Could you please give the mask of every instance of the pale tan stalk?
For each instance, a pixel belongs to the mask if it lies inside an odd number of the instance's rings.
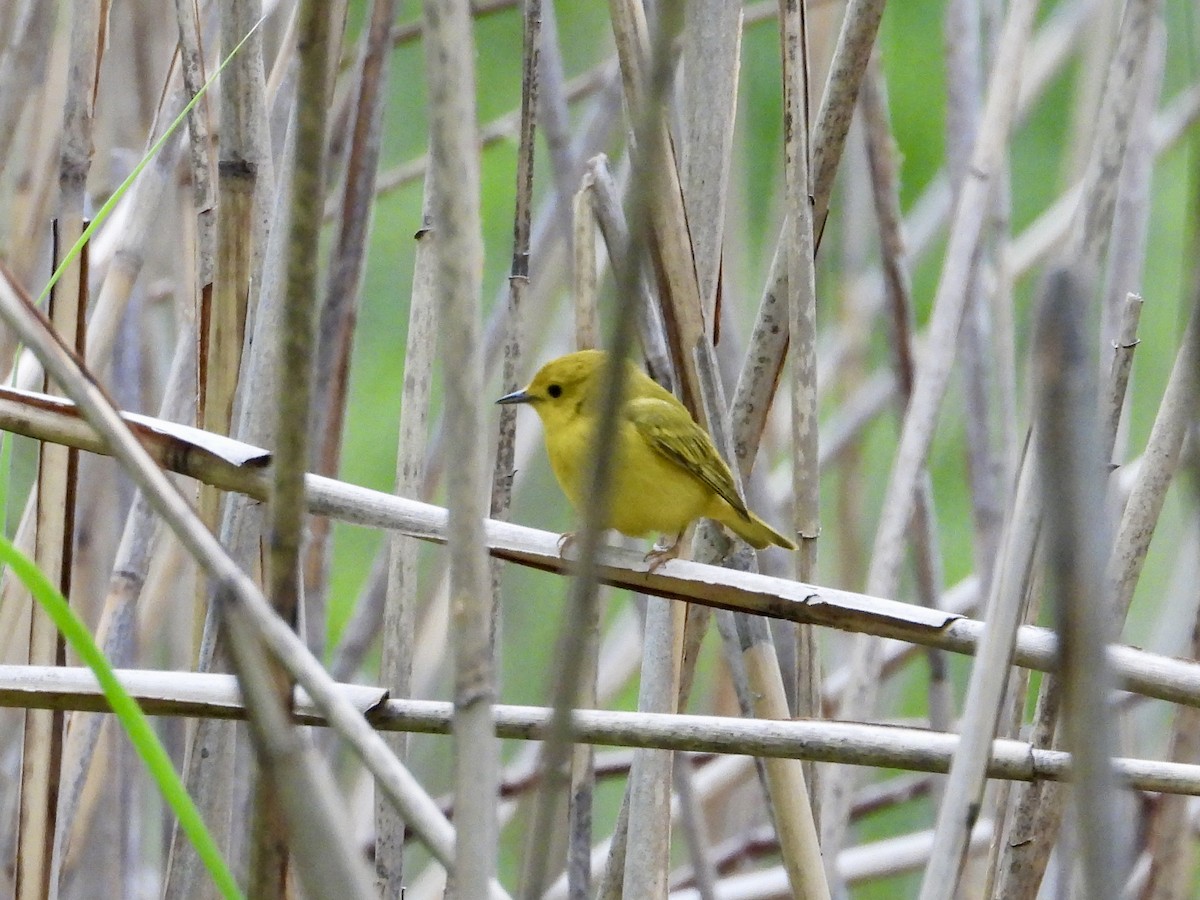
[[[573,290],[575,349],[599,348],[599,321],[597,303],[596,221],[594,210],[595,178],[590,171],[584,174],[572,205]],[[567,800],[567,879],[569,900],[586,900],[592,895],[591,849],[593,834],[594,791],[596,778],[594,753],[591,747],[579,743],[572,748],[570,764],[570,788]],[[597,707],[601,608],[597,602],[589,612],[589,619],[586,623],[587,639],[583,647],[584,667],[580,674],[577,704],[581,709]],[[547,4],[547,10],[552,9],[552,2]]]
[[[447,434],[459,464],[448,486],[450,549],[450,599],[455,621],[455,703],[456,717],[454,771],[459,839],[454,860],[455,890],[464,898],[484,897],[494,873],[496,858],[496,784],[498,776],[498,748],[494,740],[491,707],[496,697],[492,640],[493,604],[482,526],[487,506],[483,414],[483,361],[480,318],[482,249],[479,202],[479,166],[475,120],[473,38],[466,0],[428,0],[423,4],[426,72],[429,88],[432,219],[442,236],[434,246],[435,268],[434,292],[439,308],[440,348],[445,376]]]
[[[51,892],[56,862],[52,854],[57,844],[57,814],[62,777],[62,748],[64,719],[61,713],[29,710],[25,716],[19,795],[15,888],[17,898],[35,898]],[[34,521],[34,561],[65,597],[71,597],[79,468],[78,453],[60,445],[39,444]],[[75,260],[49,297],[48,321],[65,345],[80,353],[84,343],[87,296],[87,253]],[[28,663],[36,665],[59,665],[65,662],[64,640],[46,612],[34,604],[28,632]],[[70,203],[83,201],[82,192],[73,195],[70,190],[69,151],[64,154],[63,200],[67,213],[63,219],[81,231],[78,207],[73,215]],[[86,140],[90,133],[90,123],[67,120],[66,131]],[[57,228],[52,259],[57,265],[63,246],[76,231],[64,233]],[[55,390],[48,382],[44,389]],[[86,90],[91,84],[78,85]]]
[[[436,342],[437,311],[433,291],[433,247],[437,237],[427,216],[415,236],[416,245],[405,360],[404,394],[400,413],[395,488],[397,496],[419,497],[422,480]],[[418,544],[410,539],[392,534],[389,539],[381,641],[380,682],[400,698],[413,695],[413,655],[418,595]],[[398,900],[404,889],[403,859],[405,823],[377,787],[375,809],[376,836],[375,871],[385,900]],[[407,759],[408,743],[405,735],[388,735],[385,741],[400,760]],[[426,209],[430,198],[426,190]]]
[[[673,755],[662,750],[644,749],[635,756],[629,782],[629,823],[625,857],[622,896],[655,897],[665,895],[670,849],[670,809]],[[638,712],[669,713],[675,710],[678,699],[685,605],[648,597],[645,628],[645,646],[638,704]]]
[[[637,166],[645,166],[651,174],[647,179],[646,211],[651,220],[648,249],[659,277],[660,304],[678,381],[677,389],[682,401],[699,421],[705,421],[699,375],[692,353],[713,323],[706,322],[682,194],[677,155],[664,118],[637,135]],[[641,3],[633,0],[610,0],[609,4],[627,105],[634,110],[648,109],[670,72],[669,47],[661,38],[662,33],[673,33],[682,27],[682,4],[667,4],[654,41],[664,52],[651,57],[651,38]]]
[[[574,249],[572,270],[575,338],[574,343],[576,349],[590,349],[599,347],[599,323],[597,313],[597,302],[596,218],[594,212],[595,176],[589,171],[583,177],[574,197],[572,211],[573,215],[572,244]]]
[[[60,195],[51,262],[57,266],[84,228],[86,182],[90,168],[95,96],[102,53],[102,8],[98,2],[87,2],[77,9],[71,27],[69,70],[58,174]],[[28,712],[25,717],[20,779],[15,872],[15,896],[21,900],[34,900],[50,894],[58,796],[61,775],[63,718],[60,713]],[[34,527],[34,558],[40,570],[69,598],[70,594],[78,456],[62,446],[42,445],[39,449],[37,500]],[[63,345],[77,352],[83,347],[87,301],[87,254],[83,254],[68,264],[50,297],[49,323]],[[48,614],[35,605],[29,623],[28,662],[52,665],[64,662],[64,644]]]
[[[811,156],[813,224],[814,239],[818,246],[829,210],[830,197],[862,79],[865,73],[885,4],[884,0],[852,0],[847,5],[834,54],[813,129]]]
[[[681,131],[680,180],[703,314],[710,328],[715,323],[725,241],[726,211],[735,125],[737,93],[740,67],[743,10],[740,5],[707,0],[688,3],[684,10],[681,59],[685,78],[681,84]]]
[[[791,389],[793,529],[799,541],[794,570],[798,579],[809,582],[816,576],[817,542],[820,531],[820,493],[818,423],[817,311],[814,226],[812,202],[809,105],[808,36],[803,4],[781,3],[780,12],[784,109],[784,158],[787,203],[786,243],[789,303],[789,328],[792,381]],[[812,716],[819,715],[820,668],[812,629],[800,629],[795,636],[797,665],[795,715]],[[806,848],[812,858],[795,857],[795,871],[811,869],[821,854],[816,846]]]

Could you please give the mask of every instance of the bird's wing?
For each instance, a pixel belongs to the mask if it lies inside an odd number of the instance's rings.
[[[736,488],[730,471],[706,432],[697,425],[682,405],[657,398],[636,398],[627,403],[625,413],[640,435],[654,451],[709,486],[743,518],[749,521],[750,515]]]

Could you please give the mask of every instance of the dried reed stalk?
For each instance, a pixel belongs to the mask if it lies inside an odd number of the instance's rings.
[[[398,496],[418,496],[422,479],[436,336],[437,309],[433,292],[433,244],[438,238],[428,214],[415,237],[417,243],[405,358],[406,370],[404,400],[400,414],[395,490]],[[414,635],[418,597],[418,549],[416,542],[394,534],[389,540],[384,606],[382,616],[380,682],[398,697],[413,696],[413,671]],[[385,899],[398,900],[403,891],[403,854],[405,823],[377,789],[375,817],[376,828],[375,869]],[[407,758],[408,742],[405,735],[388,735],[387,744],[402,762]],[[425,204],[428,209],[429,194],[427,189]]]
[[[434,227],[442,232],[434,247],[435,266],[434,293],[438,303],[440,332],[439,346],[445,373],[447,435],[459,461],[456,477],[448,484],[450,544],[450,600],[455,622],[455,781],[458,806],[459,837],[454,858],[455,891],[462,897],[484,897],[495,871],[496,829],[495,787],[498,776],[498,749],[492,735],[492,705],[495,689],[492,629],[494,602],[482,539],[486,508],[484,456],[480,307],[482,246],[479,216],[479,166],[476,154],[473,47],[469,10],[465,0],[448,4],[430,0],[424,4],[426,67],[430,96],[431,205]]]
[[[1145,643],[1158,654],[1115,643],[1108,652],[1120,685],[1141,694],[1111,694],[1111,718],[1137,716],[1118,780],[1147,794],[1129,820],[1152,838],[1124,889],[1164,895],[1192,874],[1180,847],[1191,830],[1173,791],[1196,792],[1196,770],[1138,757],[1188,756],[1188,710],[1200,706],[1200,665],[1172,657],[1194,616],[1192,537],[1179,530],[1179,507],[1195,498],[1170,488],[1188,462],[1179,424],[1196,401],[1189,378],[1193,322],[1166,337],[1161,255],[1171,234],[1149,236],[1167,209],[1163,193],[1146,191],[1200,110],[1200,88],[1180,80],[1151,0],[1122,5],[1101,0],[1064,0],[1029,40],[1013,123],[1036,111],[1030,129],[999,144],[992,195],[963,287],[962,351],[968,443],[944,415],[911,483],[911,576],[865,595],[837,589],[859,586],[880,474],[894,450],[888,414],[912,394],[914,362],[946,350],[938,328],[917,329],[930,262],[950,218],[979,112],[981,74],[999,31],[995,4],[954,0],[950,59],[951,119],[943,166],[901,216],[901,177],[908,187],[928,177],[937,162],[903,142],[921,124],[903,120],[914,89],[866,67],[883,4],[866,0],[842,11],[823,4],[807,6],[813,59],[835,61],[813,136],[812,194],[832,237],[814,280],[821,289],[820,332],[801,332],[783,307],[810,276],[793,270],[809,189],[797,187],[797,133],[786,149],[793,165],[763,167],[762,86],[779,80],[762,49],[777,26],[750,27],[782,12],[779,25],[797,47],[795,9],[700,2],[654,6],[621,54],[639,56],[646,117],[629,105],[636,134],[631,153],[611,135],[620,111],[618,59],[601,46],[580,51],[578,15],[543,1],[538,113],[547,161],[521,189],[516,222],[525,221],[530,282],[506,282],[491,253],[480,272],[497,283],[477,357],[485,364],[475,400],[483,402],[527,373],[502,360],[510,346],[509,293],[519,292],[523,314],[539,326],[521,349],[526,359],[543,359],[569,344],[569,305],[562,302],[573,251],[595,282],[577,292],[583,343],[606,343],[610,290],[592,256],[594,238],[568,227],[583,162],[602,148],[624,155],[611,177],[596,163],[580,217],[597,216],[618,276],[619,300],[632,302],[652,373],[682,386],[738,468],[753,506],[777,522],[806,511],[790,507],[787,411],[773,402],[789,343],[820,361],[817,388],[801,407],[820,410],[822,438],[807,460],[811,489],[819,470],[827,507],[821,569],[784,577],[786,557],[773,551],[760,559],[765,576],[673,561],[647,574],[637,552],[599,550],[594,572],[601,581],[656,598],[642,686],[647,706],[718,714],[615,714],[583,709],[631,697],[642,651],[629,607],[603,617],[590,582],[581,582],[566,620],[580,638],[605,622],[598,663],[585,645],[552,708],[495,706],[492,735],[523,742],[504,774],[495,817],[504,831],[483,839],[490,852],[532,840],[556,871],[567,836],[556,811],[549,821],[557,835],[544,841],[527,801],[559,773],[553,750],[573,745],[568,869],[544,893],[548,898],[584,897],[598,880],[605,896],[658,889],[685,897],[793,896],[796,842],[789,839],[789,803],[802,794],[780,786],[799,760],[909,768],[931,773],[891,779],[845,797],[852,822],[867,810],[889,809],[889,839],[831,852],[828,873],[838,890],[926,869],[926,882],[957,889],[1020,895],[1071,888],[1060,866],[1042,885],[1045,854],[1071,852],[1079,831],[1056,829],[1072,758],[1054,745],[1064,680],[1047,678],[1028,743],[990,740],[992,733],[1015,735],[1026,704],[1029,668],[1056,671],[1060,646],[1051,632],[1026,625],[1046,591],[1030,565],[1042,525],[1033,455],[1021,465],[1021,437],[1028,429],[1018,385],[1027,328],[1026,274],[1067,248],[1107,281],[1097,293],[1102,353],[1115,335],[1099,445],[1118,463],[1103,515],[1126,532],[1109,562],[1112,591],[1136,599],[1125,642]],[[285,624],[247,590],[233,611],[321,701],[297,692],[298,722],[324,725],[327,712],[338,725],[322,732],[322,748],[338,747],[340,731],[351,735],[352,759],[337,769],[354,845],[326,842],[320,851],[350,861],[305,877],[355,880],[369,836],[356,828],[372,818],[368,786],[376,778],[376,874],[392,896],[440,897],[466,817],[453,830],[418,782],[440,777],[421,751],[397,765],[409,731],[448,734],[456,712],[410,698],[445,696],[453,631],[444,550],[447,510],[413,501],[434,496],[443,475],[461,476],[453,416],[428,418],[437,380],[430,323],[433,231],[421,228],[413,300],[374,309],[364,322],[409,315],[396,498],[331,478],[305,477],[303,513],[387,533],[334,661],[339,681],[363,678],[394,692],[382,706],[380,690],[330,684]],[[158,462],[229,493],[219,539],[243,572],[256,572],[274,469],[262,449],[285,439],[265,405],[277,393],[285,237],[297,130],[287,126],[296,92],[300,5],[264,21],[263,57],[253,67],[270,66],[252,121],[272,136],[257,159],[244,282],[249,348],[228,383],[238,385],[229,443],[150,418],[123,417]],[[206,103],[192,111],[186,166],[191,184],[178,176],[178,138],[119,204],[92,241],[92,370],[127,410],[157,407],[170,349],[191,310],[213,302],[216,141],[245,147],[226,127],[209,133]],[[51,873],[65,899],[86,887],[128,894],[170,823],[144,807],[140,780],[109,743],[95,742],[108,716],[81,673],[0,669],[0,706],[58,709],[75,706]],[[89,622],[106,605],[100,636],[125,665],[186,668],[195,629],[173,626],[193,594],[190,557],[173,537],[155,543],[150,495],[142,493],[125,524],[128,538],[109,577],[107,534],[133,492],[105,474],[117,467],[85,458],[74,601]],[[0,8],[0,244],[16,282],[37,283],[63,122],[41,113],[61,106],[67,91],[71,23],[52,6],[19,1]],[[178,0],[176,27],[133,0],[142,16],[111,19],[89,195],[99,202],[122,151],[159,131],[184,96],[196,93],[213,49],[221,11]],[[358,79],[371,54],[412,72],[423,27],[392,26],[377,3],[374,33],[365,25],[327,69],[329,184],[340,174],[347,191],[315,190],[313,222],[336,221],[352,193],[360,198],[345,234],[416,217],[416,190],[395,190],[427,171],[425,157],[407,161],[371,183],[352,137],[370,85]],[[249,756],[236,750],[235,720],[247,715],[231,676],[144,670],[122,676],[143,689],[146,708],[176,718],[159,720],[173,754],[192,743],[188,770],[215,769],[220,778],[191,781],[237,866],[245,870],[248,827],[229,811],[243,808]],[[863,714],[879,724],[773,721],[794,711],[797,666],[788,628],[822,626],[830,649],[820,693],[825,711],[854,691],[840,632],[880,637],[878,680],[889,703]],[[557,552],[556,535],[487,520],[476,538],[498,562],[513,562],[505,583],[537,586],[527,595],[505,598],[515,615],[543,617],[569,565]],[[74,408],[41,393],[0,392],[0,426],[90,452],[106,452],[106,442]],[[483,26],[482,67],[492,67],[503,40],[506,76],[481,81],[481,109],[516,100],[516,14],[512,0],[478,3],[477,16],[508,8]],[[590,819],[591,748],[596,741],[638,748],[597,760],[601,780],[626,779],[632,765],[637,796],[610,833]],[[1044,149],[1047,112],[1071,123],[1059,194],[1033,181],[1025,164]],[[472,136],[467,159],[508,170],[506,139],[519,133],[520,110],[495,117]],[[928,733],[953,725],[945,652],[979,654],[959,728],[962,737]],[[1154,342],[1128,401],[1123,399],[1140,305],[1127,295],[1146,291],[1149,303],[1144,339]],[[12,580],[4,577],[0,618],[6,660],[26,629],[28,603],[12,602]],[[781,229],[752,328],[745,295],[757,268],[761,232]],[[17,442],[6,493],[14,522],[26,500],[26,443]],[[536,442],[523,429],[499,472],[540,471]],[[271,698],[258,651],[237,653],[250,696]],[[168,896],[202,896],[204,881],[185,876],[186,859],[167,865]],[[863,139],[847,130],[857,95],[874,118],[866,145],[883,167],[868,170]],[[292,723],[254,711],[271,753],[286,751]],[[966,575],[953,517],[970,509],[975,570]],[[1140,702],[1142,694],[1185,704],[1166,750],[1165,717]],[[505,628],[495,661],[513,672],[524,629]],[[908,158],[889,158],[891,139],[880,101],[889,86],[894,97],[898,143]],[[377,101],[416,110],[407,81],[378,86]],[[41,388],[40,363],[28,351],[14,368],[20,388]],[[881,33],[889,73],[911,62],[892,29]],[[953,828],[917,831],[912,818],[937,803]],[[754,753],[697,767],[666,753]],[[677,35],[680,58],[650,48],[655,25]],[[327,639],[320,607],[301,623],[313,648]],[[1070,106],[1042,98],[1069,66]],[[680,336],[698,318],[715,348],[689,346]],[[1143,452],[1149,393],[1168,385]],[[172,26],[179,29],[182,92],[168,63]],[[362,243],[343,245],[359,274],[375,266]],[[708,533],[695,548],[700,561],[730,552]],[[1181,88],[1156,112],[1160,68]],[[942,802],[936,785],[950,768],[968,773]],[[13,760],[21,733],[0,728],[0,755]],[[714,608],[724,657],[703,648]],[[647,158],[669,183],[661,198],[647,185]],[[683,75],[670,94],[654,97],[655,77]],[[404,826],[433,850],[404,854]],[[942,591],[940,545],[958,584]],[[930,649],[933,677],[907,663]],[[987,551],[1003,511],[1008,522],[995,554]],[[987,871],[978,853],[989,832],[996,837]],[[319,552],[306,587],[324,589]],[[551,767],[543,772],[533,741],[545,740]],[[1159,622],[1148,639],[1142,610],[1152,606]],[[380,637],[383,661],[378,680],[370,650]],[[1002,781],[1002,791],[976,794],[986,777]],[[1172,590],[1153,589],[1164,569],[1172,569]],[[16,538],[33,544],[33,512]],[[1105,75],[1119,34],[1119,72]],[[370,469],[373,454],[355,452],[354,467]],[[325,410],[330,422],[342,422],[343,401]],[[537,478],[511,483],[520,493],[537,489]],[[1037,158],[1042,175],[1056,168],[1052,155]],[[485,213],[506,199],[483,192]],[[741,364],[728,416],[725,394]],[[878,230],[869,220],[873,176]],[[1016,223],[1031,221],[1008,242],[1002,236]],[[537,495],[524,493],[524,509],[539,510]],[[890,359],[884,325],[896,322]],[[343,24],[346,3],[325,11]],[[341,427],[316,429],[335,444]],[[408,135],[405,147],[419,149],[425,135]],[[97,847],[119,847],[96,865]],[[488,246],[502,246],[493,218]]]
[[[70,37],[70,75],[67,86],[59,171],[59,215],[51,260],[56,267],[85,227],[85,190],[91,159],[95,98],[103,47],[101,4],[87,2],[72,23]],[[17,898],[40,898],[51,891],[58,797],[61,776],[63,717],[52,713],[30,712],[25,717],[20,777],[14,891]],[[34,560],[66,597],[70,595],[78,466],[78,457],[64,448],[44,445],[39,450],[35,519]],[[78,353],[83,347],[85,331],[84,318],[88,294],[86,255],[69,262],[51,296],[47,318],[65,346]],[[34,607],[29,624],[28,661],[34,664],[58,664],[65,661],[64,642],[46,613]]]
[[[1091,338],[1083,324],[1091,280],[1070,270],[1050,274],[1039,313],[1035,359],[1038,381],[1038,451],[1045,497],[1046,567],[1050,589],[1056,593],[1055,612],[1060,647],[1065,741],[1076,763],[1072,794],[1078,815],[1083,883],[1090,897],[1118,897],[1129,867],[1130,836],[1120,809],[1112,760],[1116,747],[1115,729],[1107,708],[1111,674],[1104,650],[1111,621],[1094,613],[1094,598],[1101,594],[1101,566],[1107,535],[1097,524],[1103,521],[1103,490],[1097,475],[1105,467]]]
[[[961,737],[902,726],[811,720],[753,720],[731,717],[579,709],[572,717],[571,729],[578,741],[598,745],[663,748],[686,752],[799,758],[936,773],[947,772]],[[118,671],[119,678],[150,714],[244,719],[249,714],[232,675],[139,669]],[[0,705],[47,709],[108,710],[108,706],[91,671],[75,667],[9,666],[0,666]],[[334,685],[340,700],[369,716],[378,730],[450,735],[453,727],[453,705],[447,702],[386,698],[381,688],[352,684]],[[1032,782],[1060,782],[1072,778],[1072,757],[1068,752],[1038,749],[1023,741],[999,738],[991,744],[988,777]],[[1116,758],[1115,770],[1128,788],[1174,795],[1200,796],[1200,765],[1136,758]],[[544,739],[552,725],[551,708],[496,704],[496,734],[504,738],[535,741]],[[295,694],[295,719],[305,725],[330,726],[326,708],[300,687]],[[900,797],[908,796],[914,785],[904,785]],[[744,762],[730,757],[729,765],[744,766]]]

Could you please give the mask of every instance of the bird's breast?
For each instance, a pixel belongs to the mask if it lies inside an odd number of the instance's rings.
[[[581,507],[583,481],[586,476],[585,467],[589,464],[592,430],[583,419],[577,418],[573,420],[557,423],[555,427],[547,427],[545,431],[546,449],[553,473],[567,498],[577,510]]]

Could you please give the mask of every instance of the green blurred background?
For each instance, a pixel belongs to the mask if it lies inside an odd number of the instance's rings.
[[[355,353],[342,478],[377,489],[392,489],[415,232],[420,223],[422,184],[418,182],[380,198],[377,204]],[[780,116],[779,41],[776,23],[773,19],[747,27],[742,51],[741,96],[729,206],[725,299],[746,332],[757,305],[779,226],[783,182]],[[1132,385],[1131,454],[1144,444],[1179,340],[1182,298],[1191,284],[1191,155],[1186,144],[1161,157],[1156,170],[1148,255],[1142,293],[1146,299]],[[895,133],[902,156],[903,204],[910,206],[942,164],[945,120],[944,4],[931,0],[890,3],[879,35]],[[502,702],[547,703],[546,672],[566,583],[557,578],[511,569],[503,582]],[[1067,187],[1065,174],[1078,63],[1072,63],[1052,83],[1013,141],[1011,199],[1014,232],[1026,226]],[[958,385],[953,386],[931,459],[947,585],[972,569],[970,513]],[[479,119],[485,123],[516,108],[520,93],[521,25],[518,9],[480,17],[476,29]],[[516,142],[506,141],[483,153],[482,197],[486,254],[483,297],[486,317],[506,281],[512,243]],[[821,582],[858,590],[838,561],[839,547],[854,540],[869,548],[897,434],[897,415],[890,411],[878,420],[863,440],[863,517],[854,535],[842,535],[827,521],[820,558]],[[411,42],[397,48],[392,64],[382,169],[423,154],[426,143],[422,48]],[[1164,514],[1124,637],[1135,644],[1152,645],[1157,604],[1167,584],[1184,510],[1176,488]],[[337,526],[330,611],[331,646],[351,613],[381,539],[378,533]],[[581,73],[613,53],[606,3],[558,3],[558,28],[568,77]],[[539,450],[518,489],[512,518],[525,524],[553,530],[568,528],[571,518]],[[1173,0],[1167,4],[1170,36],[1164,102],[1194,78],[1192,4]],[[822,247],[820,314],[825,323],[835,322],[852,273],[842,270],[837,208],[847,190],[843,183],[833,199],[834,216]],[[932,825],[932,809],[927,801],[914,801],[862,823],[856,837],[868,840]],[[887,693],[896,715],[925,715],[925,666],[918,661]],[[940,248],[913,274],[918,319],[924,323],[937,284]],[[1017,285],[1018,363],[1023,383],[1028,309],[1034,278]],[[445,738],[417,738],[418,769],[426,774],[445,764]],[[875,884],[856,897],[909,896],[917,883],[910,878]],[[620,786],[612,784],[600,793],[596,827],[609,828]],[[505,831],[502,878],[511,884],[516,874],[516,830]],[[539,142],[536,196],[543,197],[551,188],[544,144]],[[840,483],[836,474],[824,478],[824,510],[834,510]],[[887,362],[882,326],[872,348],[874,366]],[[968,666],[956,659],[953,668],[960,699]],[[708,696],[703,681],[692,710],[705,711]],[[353,2],[354,34],[362,26],[363,3]],[[531,414],[517,419],[520,430],[539,428]],[[620,698],[623,709],[636,704],[636,686]],[[417,17],[418,7],[408,2],[401,21]],[[828,20],[829,8],[822,4],[814,18]],[[526,375],[543,360],[528,358]],[[718,656],[714,641],[707,649],[710,662]],[[568,316],[565,293],[557,305]],[[1140,748],[1161,755],[1163,746]],[[444,679],[438,696],[448,697]]]

